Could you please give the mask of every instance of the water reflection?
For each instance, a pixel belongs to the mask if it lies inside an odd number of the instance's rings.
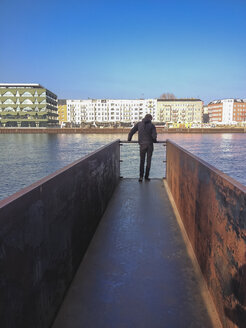
[[[0,199],[9,195],[66,165],[82,157],[115,139],[127,140],[127,134],[90,134],[86,135],[74,134],[70,135],[64,134],[39,134],[2,134],[0,137],[0,176],[1,182],[0,195]],[[244,173],[245,169],[246,157],[245,144],[246,138],[246,134],[158,134],[158,141],[164,141],[170,139],[239,181],[246,185],[246,177]],[[139,166],[139,152],[137,144],[130,144],[121,148],[123,162],[121,167],[122,169],[121,175],[128,177],[137,177]],[[153,155],[151,173],[151,177],[162,177],[165,175],[164,154],[164,150],[163,146],[159,144],[155,144],[155,149]],[[137,140],[136,134],[132,140]]]
[[[231,140],[233,138],[234,134],[233,133],[229,134],[230,133],[226,134],[221,134],[221,138],[227,140]]]

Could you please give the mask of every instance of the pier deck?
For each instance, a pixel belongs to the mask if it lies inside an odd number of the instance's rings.
[[[135,179],[122,179],[119,184],[100,223],[54,322],[53,328],[75,328],[79,327],[94,328],[145,328],[165,327],[170,328],[198,327],[210,328],[212,324],[206,308],[200,287],[200,278],[193,266],[192,261],[189,256],[179,227],[162,180],[154,179],[149,182],[140,183]]]

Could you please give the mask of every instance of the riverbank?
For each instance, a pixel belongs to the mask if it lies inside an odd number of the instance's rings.
[[[0,134],[59,134],[116,134],[120,134],[124,133],[128,134],[131,128],[0,128]],[[197,133],[201,134],[214,133],[246,133],[246,128],[239,127],[227,128],[172,128],[166,129],[157,127],[157,133]]]

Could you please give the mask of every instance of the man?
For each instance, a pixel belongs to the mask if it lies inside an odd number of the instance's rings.
[[[131,130],[129,133],[128,137],[128,141],[131,141],[133,135],[138,131],[138,142],[140,146],[140,171],[139,182],[142,182],[144,174],[144,170],[145,158],[147,152],[147,161],[145,173],[145,180],[149,182],[149,175],[151,164],[151,159],[153,151],[153,142],[157,142],[156,137],[157,139],[157,135],[155,125],[151,123],[152,119],[152,115],[148,114],[146,114],[146,115],[142,121],[137,123]]]

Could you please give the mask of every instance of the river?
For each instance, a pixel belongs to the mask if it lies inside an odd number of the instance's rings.
[[[58,134],[0,134],[0,200],[25,187],[60,168],[84,156],[94,150],[116,139],[126,140],[127,135],[113,134],[72,134],[68,135]],[[158,141],[170,139],[217,168],[226,173],[246,186],[246,176],[245,172],[246,160],[246,134],[234,133],[236,134],[158,134]],[[138,144],[125,144],[121,148],[123,162],[121,166],[121,175],[125,177],[137,177],[139,164],[138,149]],[[165,156],[163,144],[155,144],[155,148],[153,156],[151,172],[150,176],[160,178],[165,176],[165,165],[163,162]],[[135,135],[133,140],[137,140]]]

